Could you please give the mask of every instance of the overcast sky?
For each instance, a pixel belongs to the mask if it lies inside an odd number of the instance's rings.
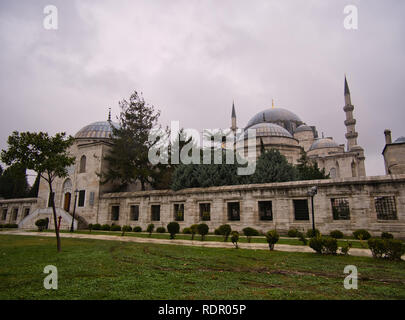
[[[273,98],[277,105],[295,113],[307,124],[317,126],[318,132],[333,137],[339,143],[346,143],[345,139],[343,86],[345,72],[348,78],[359,136],[358,142],[366,151],[366,170],[368,175],[385,174],[381,152],[384,146],[384,128],[392,129],[393,139],[405,134],[404,88],[405,76],[405,1],[365,0],[361,1],[323,0],[215,0],[69,1],[1,0],[0,5],[0,125],[0,148],[5,148],[8,135],[13,131],[46,131],[52,134],[63,131],[73,135],[82,127],[92,122],[107,119],[108,107],[112,108],[113,118],[119,113],[118,101],[128,97],[134,89],[143,93],[144,99],[161,110],[161,123],[165,125],[177,119],[182,127],[199,129],[229,127],[232,103],[235,99],[238,127],[244,127],[250,118],[258,112],[270,107]],[[343,25],[344,17],[343,8],[350,4],[358,6],[358,30],[346,30]],[[58,30],[46,30],[43,26],[44,6],[54,4],[58,10]]]

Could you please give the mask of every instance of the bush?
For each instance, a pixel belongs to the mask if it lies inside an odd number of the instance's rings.
[[[221,235],[219,228],[218,228],[214,230],[214,234],[217,235]]]
[[[180,227],[179,223],[175,222],[171,222],[167,225],[167,229],[170,234],[170,239],[174,239],[176,234],[179,233],[180,229]]]
[[[383,258],[391,260],[401,260],[401,256],[405,253],[405,245],[402,241],[398,240],[390,239],[386,239],[370,238],[368,241],[368,245],[371,251],[374,258]]]
[[[95,230],[101,230],[101,225],[97,223],[98,224],[93,224],[93,225],[92,229]]]
[[[274,250],[274,245],[278,242],[279,238],[279,236],[276,230],[272,230],[270,231],[269,231],[265,234],[267,242],[268,242],[269,248],[270,250]]]
[[[105,224],[101,226],[101,230],[108,231],[111,229],[111,226],[107,224]]]
[[[383,239],[394,239],[394,238],[393,234],[386,232],[382,232],[381,237]]]
[[[317,237],[321,235],[318,229],[312,230],[314,229],[309,229],[308,231],[307,229],[306,236],[309,238]]]
[[[335,238],[329,237],[318,236],[316,237],[312,237],[309,242],[309,246],[318,253],[321,254],[336,254],[338,247],[337,241]]]
[[[190,228],[192,236],[192,240],[194,240],[195,233],[196,235],[198,232],[198,224],[192,224]]]
[[[47,224],[47,223],[46,219],[39,219],[35,221],[35,225],[38,227],[38,231],[41,232],[46,228]],[[6,228],[10,228],[9,225],[10,224],[6,224],[5,226]]]
[[[146,231],[150,234],[149,235],[150,237],[154,229],[154,224],[149,224]]]
[[[191,228],[187,227],[183,229],[183,234],[191,234]]]
[[[110,231],[121,231],[121,226],[117,225],[113,225],[110,227]]]
[[[298,237],[298,235],[299,231],[297,229],[293,228],[289,230],[287,234],[289,238],[290,237]]]
[[[333,238],[337,239],[341,239],[345,236],[344,235],[341,231],[337,230],[334,230],[330,232],[330,236]]]
[[[250,227],[247,227],[243,229],[243,232],[245,236],[246,236],[249,243],[251,242],[251,237],[254,236],[258,236],[260,235],[258,230],[255,229]]]
[[[307,245],[308,242],[303,233],[299,231],[297,231],[297,236],[301,242],[305,245]]]
[[[93,228],[93,224],[88,224],[88,230],[91,232]]]
[[[208,234],[209,228],[207,224],[201,223],[203,224],[199,224],[197,228],[198,232],[201,236],[201,241],[204,241],[205,235]]]
[[[225,243],[228,239],[228,238],[232,231],[231,226],[227,224],[223,224],[225,225],[221,225],[218,229],[221,236],[222,235],[224,238]]]
[[[136,226],[133,228],[133,232],[142,232],[142,228],[140,226]]]
[[[4,228],[18,228],[18,224],[12,223],[7,224],[3,225]],[[49,219],[48,221],[47,220],[48,218],[45,219],[42,219],[48,222],[46,224],[47,227]]]
[[[371,236],[369,232],[367,230],[363,229],[359,229],[353,232],[353,234],[354,238],[360,240],[367,240],[371,238]]]
[[[231,236],[231,240],[234,245],[236,249],[238,249],[239,233],[236,231],[232,231]]]
[[[341,250],[341,254],[344,255],[348,255],[349,251],[352,246],[352,243],[348,241],[345,241],[342,245],[341,249],[339,250]]]
[[[157,233],[165,233],[166,231],[167,230],[163,227],[158,227],[156,230]]]
[[[128,225],[124,225],[122,228],[122,231],[125,232],[131,232],[132,231],[132,227]]]

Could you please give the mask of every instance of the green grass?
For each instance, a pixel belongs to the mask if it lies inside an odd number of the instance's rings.
[[[384,261],[365,257],[339,256],[322,256],[311,253],[294,253],[274,251],[192,247],[184,246],[132,243],[115,241],[62,238],[62,253],[56,253],[55,238],[43,237],[17,236],[0,234],[0,299],[405,299],[405,263]],[[43,268],[47,265],[54,265],[58,268],[59,278],[59,290],[47,290],[43,288]],[[356,265],[359,273],[359,290],[346,290],[343,286],[344,275],[343,270],[346,265]]]
[[[105,235],[110,235],[121,236],[122,232],[120,231],[101,231],[95,230],[91,231],[79,230],[74,233],[84,234]],[[303,245],[303,243],[296,238],[291,238],[281,237],[278,242],[278,244],[297,245]],[[368,249],[367,241],[361,242],[357,240],[349,240],[352,244],[352,248],[363,248]],[[223,242],[224,240],[223,236],[211,235],[207,235],[204,241],[210,241]],[[149,238],[149,234],[145,233],[130,232],[126,232],[125,236],[139,237],[144,238]],[[170,235],[167,233],[152,233],[151,238],[160,239],[170,239]],[[267,243],[266,238],[261,236],[262,237],[252,237],[251,243]],[[175,238],[178,240],[191,240],[191,235],[187,234],[177,234]],[[241,235],[239,239],[239,243],[248,243],[246,236]],[[341,247],[347,240],[338,240],[338,246]],[[195,235],[194,240],[198,241],[202,240],[200,235]],[[62,233],[69,233],[69,231],[61,230]],[[46,232],[50,232],[54,233],[54,230],[46,230]],[[230,236],[227,241],[230,242]]]

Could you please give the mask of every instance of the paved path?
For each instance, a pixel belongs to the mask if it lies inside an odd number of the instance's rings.
[[[234,248],[234,245],[230,242],[201,241],[183,240],[177,240],[146,238],[126,236],[104,235],[96,235],[72,233],[59,233],[62,238],[94,239],[101,240],[106,240],[130,242],[143,243],[168,244],[205,247],[226,248]],[[307,246],[280,244],[276,244],[274,250],[292,252],[314,252],[314,250]],[[22,235],[29,236],[37,236],[54,237],[54,233],[49,233],[45,232],[41,233],[35,232],[13,231],[2,231],[0,234]],[[244,249],[265,250],[269,250],[268,245],[264,243],[239,243],[239,248]],[[350,248],[350,255],[357,256],[364,256],[371,257],[371,251],[368,249]],[[405,256],[401,257],[404,259]]]

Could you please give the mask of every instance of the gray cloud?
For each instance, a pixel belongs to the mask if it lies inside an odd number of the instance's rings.
[[[0,3],[0,63],[2,67],[0,78],[0,148],[5,148],[7,136],[14,130],[48,131],[52,134],[62,130],[72,134],[90,122],[106,119],[108,106],[118,115],[118,101],[127,97],[135,89],[144,93],[145,99],[162,110],[161,122],[168,125],[171,120],[179,120],[182,126],[199,129],[230,126],[231,103],[235,100],[239,126],[243,127],[254,114],[270,106],[273,97],[277,105],[295,112],[307,123],[318,127],[318,131],[334,137],[337,142],[344,143],[343,76],[347,73],[358,125],[359,142],[366,150],[366,168],[369,175],[384,174],[381,152],[384,145],[383,129],[392,128],[394,138],[405,134],[403,127],[404,112],[401,93],[404,81],[404,22],[401,16],[404,11],[405,3],[397,1],[350,1],[359,7],[359,31],[348,31],[343,28],[343,8],[347,3],[338,0],[236,1],[157,0],[143,1],[52,1],[59,8],[59,30],[49,31],[42,28],[43,10],[48,1],[15,1],[7,0]]]

